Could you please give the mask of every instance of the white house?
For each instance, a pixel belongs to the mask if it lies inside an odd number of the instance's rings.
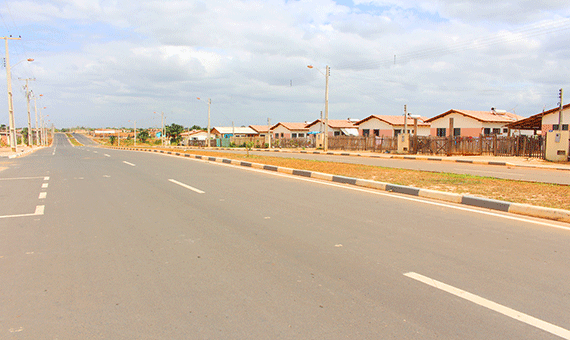
[[[513,113],[508,112],[492,108],[491,111],[450,110],[434,117],[428,119],[424,122],[432,124],[430,125],[430,136],[449,136],[450,119],[453,119],[453,130],[452,135],[458,137],[477,137],[481,135],[507,135],[509,130],[506,125],[517,121],[524,118]]]
[[[328,119],[328,132],[329,136],[343,136],[341,135],[350,136],[358,136],[358,128],[352,120],[334,120]],[[322,123],[320,119],[318,119],[306,125],[309,130],[309,133],[318,133],[324,130],[324,120]]]

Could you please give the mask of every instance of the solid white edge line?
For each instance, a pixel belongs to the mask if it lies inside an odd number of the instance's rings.
[[[21,177],[17,178],[0,178],[0,180],[19,180],[36,179],[41,179],[43,178],[45,180],[50,178],[48,177]]]
[[[124,163],[131,166],[137,166],[135,164],[125,161],[122,162]]]
[[[420,199],[412,197],[408,197],[401,194],[396,194],[363,187],[358,187],[345,185],[287,174],[259,169],[247,167],[238,166],[225,163],[212,162],[207,160],[190,157],[181,157],[185,159],[193,161],[221,166],[231,167],[237,169],[257,172],[270,175],[277,176],[304,181],[341,188],[395,198],[412,201],[420,203],[444,207],[487,215],[512,220],[555,228],[570,231],[570,226],[554,224],[550,222],[545,222],[545,220],[537,220],[520,217],[512,214],[506,215],[508,213],[497,213],[490,211],[474,209],[468,207],[440,202],[436,202],[428,199]],[[151,153],[171,157],[181,158],[179,156],[160,153]]]
[[[41,215],[43,215],[45,210],[45,206],[43,205],[40,205],[36,206],[35,212],[30,214],[24,214],[12,215],[8,215],[0,216],[0,219],[6,218],[25,217]]]
[[[454,287],[414,272],[404,273],[403,275],[456,296],[509,317],[537,328],[565,339],[570,339],[570,331],[552,324],[533,317],[524,313],[512,309],[463,290]]]
[[[206,193],[205,192],[196,188],[190,186],[186,184],[180,182],[173,179],[169,179],[169,181],[176,184],[193,191],[200,194]]]

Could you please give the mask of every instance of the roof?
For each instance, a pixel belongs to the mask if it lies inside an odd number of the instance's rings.
[[[308,131],[309,129],[306,123],[302,123],[280,122],[271,127],[271,130],[273,130],[279,126],[280,125],[291,131]]]
[[[250,128],[254,130],[258,133],[267,133],[269,129],[269,126],[267,125],[249,125]]]
[[[221,134],[231,134],[235,133],[238,134],[252,134],[254,135],[259,134],[256,131],[249,127],[213,127],[212,130],[215,130]]]
[[[186,132],[182,133],[181,132],[181,136],[189,136],[202,133],[207,133],[207,131],[205,130],[193,130],[191,131]]]
[[[560,112],[558,107],[542,112],[509,124],[507,126],[512,129],[533,130],[540,130],[542,127],[542,118],[547,115]],[[570,104],[563,105],[563,110],[570,109]]]
[[[404,124],[404,116],[402,115],[393,116],[383,115],[372,115],[368,117],[355,123],[355,125],[359,125],[364,122],[373,119],[377,119],[386,123],[390,125],[403,126]],[[430,124],[425,122],[428,119],[425,117],[420,117],[418,120],[418,126],[430,126]],[[414,118],[408,118],[407,121],[408,125],[414,125]]]
[[[334,128],[339,128],[337,129],[344,128],[355,128],[356,126],[354,123],[348,120],[333,120],[329,119],[328,122],[329,127]],[[306,125],[306,128],[309,128],[314,125],[320,123],[321,119],[318,119]]]
[[[434,117],[430,118],[425,121],[426,123],[430,123],[435,120],[443,117],[447,115],[455,113],[460,114],[465,116],[482,122],[499,123],[509,123],[523,119],[523,117],[509,112],[485,111],[458,110],[457,110],[453,109],[448,111]]]

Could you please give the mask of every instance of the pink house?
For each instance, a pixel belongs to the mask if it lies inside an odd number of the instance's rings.
[[[360,136],[382,136],[391,137],[403,132],[405,126],[404,123],[404,116],[402,115],[397,116],[377,115],[372,115],[355,123],[358,127]],[[428,136],[430,133],[430,124],[423,122],[428,119],[425,117],[420,117],[418,120],[418,136]],[[408,133],[413,134],[415,133],[414,128],[414,119],[408,118],[407,125],[408,123]]]

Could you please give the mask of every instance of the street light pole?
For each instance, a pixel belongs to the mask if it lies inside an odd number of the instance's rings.
[[[27,78],[25,79],[26,83],[25,87],[26,91],[27,106],[28,122],[28,145],[30,148],[33,144],[32,129],[31,123],[30,102],[30,96],[31,94],[29,90],[29,80],[35,80],[35,78]]]
[[[330,68],[327,64],[325,74],[326,83],[325,94],[325,114],[324,131],[323,146],[323,150],[326,152],[328,149],[328,125],[329,127],[328,120],[328,103],[329,84]],[[309,68],[315,68],[314,66],[310,65],[306,66]],[[321,74],[323,73],[320,70],[316,68]]]
[[[7,85],[8,100],[9,112],[10,144],[12,152],[17,152],[17,143],[15,122],[14,117],[13,104],[12,93],[11,74],[11,70],[9,61],[8,40],[19,40],[22,38],[2,37],[5,41],[6,53],[5,63],[6,61]]]

